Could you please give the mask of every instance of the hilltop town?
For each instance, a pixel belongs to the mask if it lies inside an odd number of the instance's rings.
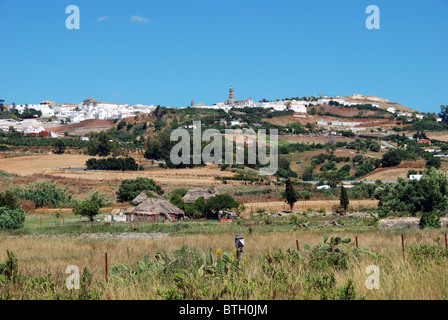
[[[423,119],[424,113],[414,110],[378,97],[356,94],[346,97],[310,97],[277,99],[273,101],[262,100],[256,103],[250,98],[243,100],[235,100],[234,88],[230,87],[228,100],[211,105],[196,104],[192,101],[189,107],[175,108],[180,110],[185,108],[211,110],[221,110],[227,113],[233,109],[254,108],[262,108],[273,112],[292,111],[301,123],[310,123],[326,129],[345,129],[354,132],[368,131],[374,128],[380,128],[384,125],[371,118],[404,119]],[[62,103],[58,104],[53,101],[43,101],[38,104],[10,105],[5,104],[3,108],[13,116],[5,119],[0,118],[0,130],[7,132],[12,127],[17,131],[29,134],[47,134],[55,138],[60,137],[61,125],[70,124],[78,124],[88,120],[120,120],[134,117],[140,114],[151,114],[157,107],[153,105],[144,105],[140,104],[134,105],[100,102],[92,98],[87,98],[81,103]],[[355,114],[351,112],[345,117],[343,112],[350,109],[359,111]],[[241,122],[236,119],[231,122],[232,125],[242,126]],[[335,120],[334,116],[340,118]],[[324,117],[329,115],[329,119]],[[439,117],[437,121],[442,121]]]

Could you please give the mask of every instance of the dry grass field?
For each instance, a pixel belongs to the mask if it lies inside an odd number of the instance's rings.
[[[333,211],[340,207],[340,200],[309,200],[307,201],[300,201],[296,203],[293,209],[295,211],[299,211],[304,212],[309,209],[314,210],[319,210],[324,209],[327,211]],[[288,205],[283,201],[273,201],[265,202],[259,201],[261,202],[250,202],[244,203],[247,212],[255,212],[258,210],[289,211],[290,209]],[[350,210],[367,209],[376,209],[378,206],[378,200],[351,200],[349,205]]]
[[[85,155],[65,155],[42,154],[40,155],[30,155],[6,158],[0,158],[0,170],[12,174],[20,176],[45,175],[62,178],[88,180],[101,181],[109,180],[116,181],[120,181],[124,179],[134,179],[137,177],[144,177],[153,179],[158,183],[162,185],[168,184],[174,186],[194,186],[199,184],[204,186],[215,185],[221,183],[214,177],[232,177],[234,173],[220,170],[217,165],[212,165],[202,168],[182,169],[168,170],[156,168],[149,170],[134,172],[80,172],[67,169],[85,168],[86,161],[93,157]]]
[[[248,299],[264,299],[268,294],[271,299],[293,299],[305,293],[306,289],[300,279],[306,272],[305,265],[298,264],[290,265],[289,275],[284,275],[288,290],[284,291],[280,289],[283,282],[262,271],[262,266],[266,264],[263,255],[289,249],[296,250],[296,240],[298,241],[300,253],[305,254],[303,246],[306,242],[313,246],[321,241],[324,233],[334,236],[349,237],[353,239],[358,236],[359,245],[381,255],[378,260],[366,255],[351,259],[349,269],[333,271],[338,284],[343,284],[351,278],[358,297],[363,296],[367,299],[397,300],[408,299],[414,300],[443,299],[448,298],[446,263],[439,264],[435,261],[428,261],[423,268],[415,263],[409,256],[408,250],[404,261],[402,252],[400,233],[381,231],[373,229],[358,232],[344,229],[298,229],[288,232],[279,232],[273,229],[257,232],[257,227],[252,227],[256,230],[252,233],[245,232],[245,255],[247,262],[244,280],[255,285],[244,297]],[[3,238],[0,242],[0,261],[4,261],[6,257],[5,253],[7,249],[16,253],[20,274],[53,278],[55,288],[62,288],[68,275],[64,272],[69,265],[76,265],[82,270],[86,266],[93,275],[92,290],[101,291],[100,299],[163,299],[161,292],[165,292],[171,288],[162,278],[146,278],[140,281],[124,282],[109,276],[109,283],[105,284],[105,253],[108,253],[109,271],[113,265],[120,263],[130,266],[142,261],[146,253],[152,262],[156,253],[164,250],[171,252],[186,244],[203,252],[208,252],[211,248],[214,255],[218,248],[225,252],[232,252],[234,232],[218,232],[214,234],[172,235],[153,240],[134,240],[88,239],[77,237],[52,239],[32,236],[28,237]],[[405,231],[405,245],[407,249],[411,246],[434,244],[434,238],[442,236],[441,231],[417,231]],[[365,271],[370,264],[379,267],[380,289],[370,291],[366,286],[366,281],[370,274]],[[36,289],[35,298],[51,298],[51,288]],[[223,296],[228,299],[241,299],[240,293],[231,290]],[[29,288],[20,292],[15,292],[17,298],[29,298]],[[214,281],[211,288],[221,289],[224,285],[219,281]],[[356,245],[353,241],[348,246],[352,248]],[[277,295],[268,290],[279,290]]]

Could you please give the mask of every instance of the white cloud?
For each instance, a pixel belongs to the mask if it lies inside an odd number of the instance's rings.
[[[131,22],[144,23],[150,23],[150,20],[148,18],[137,15],[135,15],[130,18]]]
[[[98,18],[98,22],[102,22],[108,19],[110,19],[110,17],[104,16]]]

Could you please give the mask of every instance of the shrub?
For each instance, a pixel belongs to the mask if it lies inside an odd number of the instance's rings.
[[[19,205],[17,197],[14,194],[14,193],[9,190],[2,193],[0,193],[0,207],[4,207],[8,208],[12,210],[20,208],[19,207]]]
[[[440,246],[436,245],[422,245],[420,246],[411,246],[409,249],[410,255],[412,259],[416,264],[423,265],[431,261],[433,261],[438,264],[445,262],[448,257],[448,251]]]
[[[427,228],[440,228],[441,226],[440,215],[441,217],[440,213],[436,212],[427,212],[423,213],[419,223],[419,227],[422,229]]]
[[[0,263],[0,275],[6,276],[5,277],[10,280],[13,279],[18,272],[18,264],[14,254],[12,251],[7,250],[7,254],[8,260],[4,263]]]
[[[184,201],[180,195],[178,194],[172,194],[170,199],[170,203],[183,210],[185,210],[185,207],[186,205]]]
[[[185,195],[189,190],[188,188],[177,188],[172,191],[172,194],[177,194],[181,197],[184,197]]]
[[[46,206],[51,205],[56,208],[58,208],[65,204],[69,203],[71,200],[71,196],[66,194],[65,190],[53,183],[48,181],[44,181],[42,182],[38,182],[31,184],[24,188],[16,187],[9,189],[14,194],[19,198],[29,200],[34,202],[37,208]]]
[[[364,176],[368,174],[374,170],[373,166],[369,163],[364,163],[357,168],[355,172],[355,177],[360,177]]]
[[[0,229],[9,229],[13,230],[18,229],[23,227],[25,220],[25,214],[26,213],[21,210],[16,209],[12,210],[4,207],[0,207]]]

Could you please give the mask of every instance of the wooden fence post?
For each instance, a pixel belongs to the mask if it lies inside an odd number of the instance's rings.
[[[108,283],[108,260],[107,251],[105,254],[105,275],[106,283]]]
[[[299,243],[297,239],[296,242],[296,246],[298,253],[300,251],[299,248]]]
[[[402,248],[403,260],[405,260],[405,245],[404,240],[404,236],[402,233],[401,237],[402,241]]]

